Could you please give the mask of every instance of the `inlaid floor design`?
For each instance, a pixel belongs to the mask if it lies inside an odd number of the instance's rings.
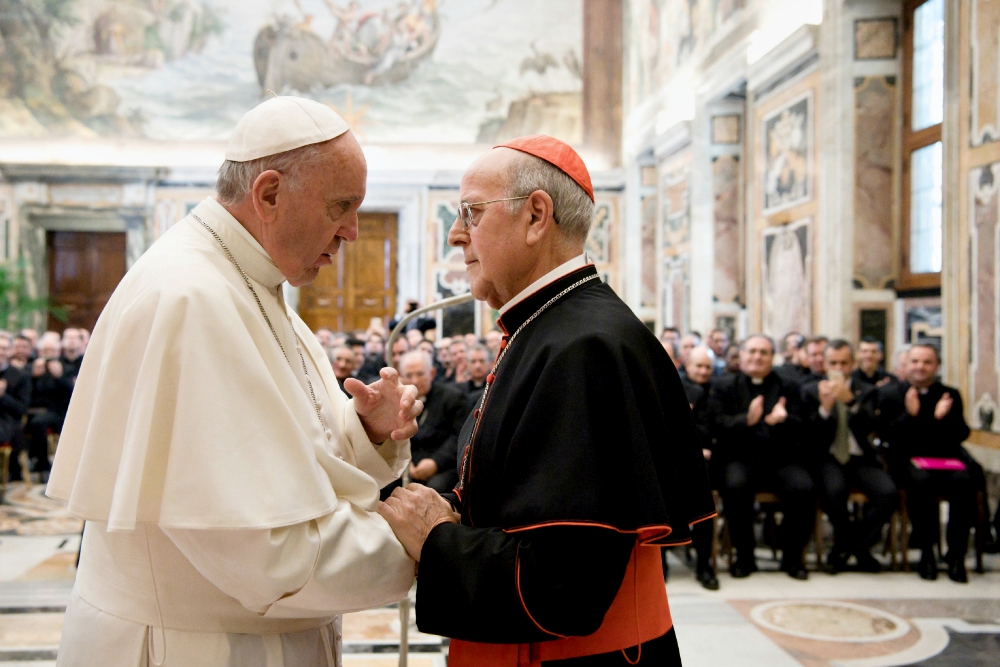
[[[748,666],[787,667],[995,667],[1000,664],[1000,557],[987,556],[987,575],[971,573],[969,585],[954,584],[943,573],[937,582],[925,582],[912,573],[811,575],[808,582],[798,582],[778,572],[761,572],[739,581],[721,574],[721,591],[707,592],[696,583],[679,550],[670,554],[671,574],[667,588],[685,667]],[[53,502],[41,496],[41,486],[26,490],[12,485],[7,504],[0,505],[0,667],[48,667],[55,664],[64,611],[73,584],[80,525]],[[400,616],[397,605],[344,616],[344,667],[395,667],[398,663]],[[439,637],[420,634],[410,616],[411,667],[445,667],[448,644]],[[760,550],[761,569],[770,569],[770,550]]]

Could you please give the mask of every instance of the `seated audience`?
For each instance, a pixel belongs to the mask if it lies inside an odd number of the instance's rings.
[[[678,369],[682,376],[684,375],[688,356],[690,351],[701,344],[700,336],[690,333],[681,337],[678,347],[680,365]]]
[[[364,361],[358,373],[357,377],[367,384],[377,380],[381,369],[387,366],[384,355],[384,340],[382,335],[375,332],[370,332],[364,348],[365,352]]]
[[[726,517],[737,556],[730,573],[737,578],[748,576],[757,569],[754,553],[755,541],[753,528],[755,493],[769,490],[779,496],[784,517],[781,527],[782,569],[795,579],[806,580],[808,576],[803,560],[803,551],[811,534],[815,516],[815,493],[812,478],[804,465],[805,461],[800,443],[799,390],[797,385],[787,383],[771,370],[775,347],[770,338],[756,333],[742,343],[739,373],[718,377],[710,394],[709,411],[713,415],[717,442],[715,457],[721,456],[721,489]]]
[[[725,359],[725,352],[730,343],[729,337],[727,333],[720,329],[715,329],[710,332],[707,342],[715,357],[713,373],[716,375],[721,375],[725,373],[726,364]]]
[[[466,355],[467,351],[466,343],[462,337],[455,337],[449,346],[450,360],[445,380],[459,384],[466,382],[469,378]]]
[[[29,338],[19,334],[15,336],[12,343],[11,355],[9,362],[14,368],[31,373],[30,365],[34,360],[34,348]]]
[[[330,328],[324,327],[316,329],[314,333],[319,344],[328,352],[334,347],[334,333]]]
[[[865,395],[874,389],[872,385],[855,380],[852,347],[846,340],[834,340],[825,349],[826,376],[808,383],[802,389],[803,415],[806,425],[805,444],[814,450],[815,460],[813,464],[821,506],[829,518],[834,530],[834,542],[827,559],[827,569],[833,573],[844,571],[851,556],[856,557],[858,570],[877,573],[882,568],[870,552],[898,505],[898,493],[892,478],[884,470],[879,455],[870,442],[874,424],[871,414],[865,408]],[[852,522],[848,509],[848,495],[853,488],[869,497],[860,520]]]
[[[467,352],[467,366],[470,379],[459,385],[467,397],[467,412],[471,412],[478,406],[486,385],[486,378],[491,369],[493,360],[488,350],[485,346],[477,344],[469,348]]]
[[[500,352],[500,347],[503,337],[503,333],[495,329],[486,333],[484,338],[485,342],[485,345],[490,352],[493,359],[496,359]]]
[[[878,388],[874,406],[880,436],[887,443],[891,468],[898,485],[907,492],[908,509],[913,529],[910,544],[922,551],[918,572],[923,579],[937,579],[938,566],[933,547],[939,537],[939,517],[938,496],[949,502],[946,560],[949,578],[962,584],[968,581],[964,562],[971,529],[977,514],[976,493],[984,487],[984,472],[962,445],[971,432],[964,418],[962,398],[958,390],[943,384],[937,379],[940,363],[938,348],[928,344],[914,344],[908,352],[908,376],[906,381]]]
[[[12,451],[9,472],[10,479],[21,479],[19,455],[26,447],[22,426],[22,419],[26,412],[31,401],[31,379],[29,373],[10,366],[9,359],[12,343],[9,336],[2,336],[0,340],[0,443],[10,444]]]
[[[458,481],[457,462],[458,435],[468,415],[464,394],[457,388],[450,385],[433,383],[435,372],[429,356],[422,351],[413,351],[404,355],[401,362],[400,374],[403,382],[417,386],[418,398],[424,405],[423,411],[418,418],[419,430],[411,439],[412,462],[409,471],[411,481],[423,484],[441,493],[452,491]]]
[[[330,350],[329,355],[335,376],[342,391],[347,394],[344,384],[347,379],[353,377],[357,361],[356,355],[352,349],[345,345],[340,345]]]
[[[886,384],[891,381],[891,377],[881,366],[884,356],[882,343],[873,337],[863,337],[858,345],[857,366],[851,375],[851,380],[859,386],[863,383],[869,388]]]
[[[726,348],[725,355],[725,374],[739,373],[740,368],[739,362],[740,358],[740,347],[739,343],[732,343]]]
[[[65,375],[73,380],[74,384],[83,360],[83,336],[81,330],[73,327],[67,327],[63,332],[61,344],[62,348],[62,353],[60,360],[63,366]]]
[[[689,352],[686,366],[686,373],[682,380],[685,393],[692,410],[697,433],[707,469],[712,457],[711,420],[708,407],[709,396],[711,389],[710,381],[715,370],[711,352],[708,347],[699,346]],[[711,559],[714,523],[710,521],[702,521],[692,526],[692,538],[697,557],[696,578],[703,587],[709,590],[718,590],[719,584]]]
[[[783,339],[780,352],[783,359],[782,365],[775,367],[774,371],[785,383],[801,384],[810,372],[805,353],[805,337],[795,331],[785,335]]]
[[[392,344],[391,355],[392,367],[399,370],[402,356],[411,350],[408,342],[405,338],[401,337]]]
[[[28,432],[31,438],[30,455],[35,471],[40,473],[44,482],[51,467],[48,452],[48,433],[60,433],[73,389],[73,381],[65,375],[63,366],[59,359],[61,352],[61,340],[59,335],[53,332],[48,332],[39,340],[38,357],[31,365],[32,389],[30,407],[31,416],[28,423]]]

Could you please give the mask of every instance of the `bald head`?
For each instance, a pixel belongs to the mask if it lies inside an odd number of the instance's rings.
[[[688,353],[685,365],[685,370],[689,378],[697,384],[706,384],[710,379],[714,369],[714,358],[711,352],[707,346],[698,346],[691,349]]]

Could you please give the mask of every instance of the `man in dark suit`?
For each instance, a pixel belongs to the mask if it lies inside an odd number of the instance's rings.
[[[63,331],[62,342],[62,353],[60,358],[66,377],[71,379],[74,383],[83,361],[83,349],[84,341],[82,333],[80,329],[73,327],[68,327]]]
[[[420,350],[403,354],[399,369],[403,382],[417,386],[418,396],[425,408],[418,419],[419,428],[417,434],[411,438],[412,461],[409,472],[412,481],[425,485],[441,493],[452,491],[458,482],[457,463],[457,438],[469,412],[466,408],[466,396],[460,389],[448,384],[434,384],[435,369],[428,355]]]
[[[852,347],[846,340],[834,340],[825,349],[826,374],[824,379],[811,381],[802,389],[803,417],[806,422],[806,445],[812,449],[814,471],[821,505],[834,527],[834,544],[827,561],[828,570],[834,573],[844,570],[850,557],[855,555],[859,571],[878,572],[882,567],[869,551],[881,535],[882,529],[898,506],[898,493],[892,478],[884,470],[878,454],[870,443],[874,422],[870,412],[865,409],[865,398],[873,386],[854,380],[854,360]],[[858,489],[868,497],[861,520],[852,524],[847,505],[851,488]]]
[[[891,377],[881,366],[884,356],[882,343],[873,337],[863,337],[858,346],[857,366],[851,374],[851,381],[853,385],[859,386],[863,384],[870,388],[883,385],[891,381]]]
[[[806,359],[805,348],[806,340],[804,336],[796,332],[790,332],[783,337],[780,352],[784,360],[782,365],[774,367],[774,372],[787,384],[800,384],[810,372]]]
[[[923,579],[936,579],[938,567],[933,548],[939,529],[938,496],[949,501],[949,518],[947,530],[947,552],[948,575],[953,581],[964,583],[968,581],[964,562],[971,530],[976,514],[976,493],[984,487],[984,471],[961,445],[971,432],[965,421],[961,395],[957,389],[942,384],[937,378],[941,360],[935,346],[917,343],[909,351],[907,381],[883,386],[878,391],[874,405],[880,437],[889,444],[889,458],[896,483],[907,492],[908,509],[913,528],[911,544],[923,550],[918,570]]]
[[[10,365],[9,358],[11,347],[11,339],[6,336],[0,336],[0,443],[10,443],[13,453],[11,458],[9,471],[11,480],[22,477],[18,454],[25,449],[26,445],[21,424],[31,400],[31,379],[29,374]]]
[[[711,352],[708,347],[700,346],[689,350],[685,366],[686,372],[681,378],[682,385],[691,408],[695,424],[696,434],[705,461],[706,469],[710,470],[709,479],[714,480],[715,476],[711,474],[711,464],[713,444],[711,434],[712,422],[708,404],[711,387],[710,383],[715,367]],[[709,590],[718,590],[719,584],[711,560],[714,521],[702,521],[692,526],[692,541],[697,555],[696,578],[703,587]]]
[[[73,379],[67,376],[59,358],[61,353],[61,340],[57,333],[50,337],[47,333],[39,342],[38,357],[32,364],[31,369],[32,378],[31,383],[32,390],[30,405],[32,415],[28,424],[28,431],[31,437],[30,455],[34,462],[34,470],[40,473],[43,481],[47,481],[50,468],[48,438],[49,433],[60,433],[62,428],[74,386]]]
[[[804,580],[809,578],[803,560],[803,551],[809,539],[815,516],[815,493],[812,477],[804,466],[805,460],[800,444],[799,387],[785,382],[771,369],[775,346],[770,338],[760,333],[749,337],[741,347],[740,372],[718,378],[710,395],[709,410],[713,414],[717,444],[715,456],[722,459],[722,493],[726,517],[737,556],[730,573],[737,578],[749,576],[756,568],[754,553],[754,497],[756,492],[773,491],[779,496],[784,517],[782,525],[782,570],[795,579]]]
[[[478,405],[486,385],[486,379],[493,361],[489,351],[485,346],[477,344],[468,349],[466,357],[466,364],[470,379],[458,386],[465,392],[468,412],[474,410]]]

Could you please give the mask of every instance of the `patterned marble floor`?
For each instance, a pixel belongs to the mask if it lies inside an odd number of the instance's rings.
[[[742,581],[721,575],[721,591],[707,592],[696,583],[680,552],[670,554],[671,570],[668,591],[685,667],[748,666],[789,667],[995,667],[1000,664],[1000,557],[987,556],[987,575],[970,574],[969,585],[957,585],[943,576],[936,582],[924,582],[911,573],[812,575],[807,582],[795,581],[780,573],[764,571]],[[41,496],[41,486],[29,490],[14,486],[8,495],[8,504],[0,505],[0,667],[46,667],[54,665],[64,612],[73,583],[80,526],[57,505]],[[398,663],[400,616],[396,606],[347,615],[344,619],[344,667],[395,667]],[[410,618],[411,667],[445,667],[447,647],[440,637],[420,634]],[[760,551],[762,569],[774,569],[769,550]]]

